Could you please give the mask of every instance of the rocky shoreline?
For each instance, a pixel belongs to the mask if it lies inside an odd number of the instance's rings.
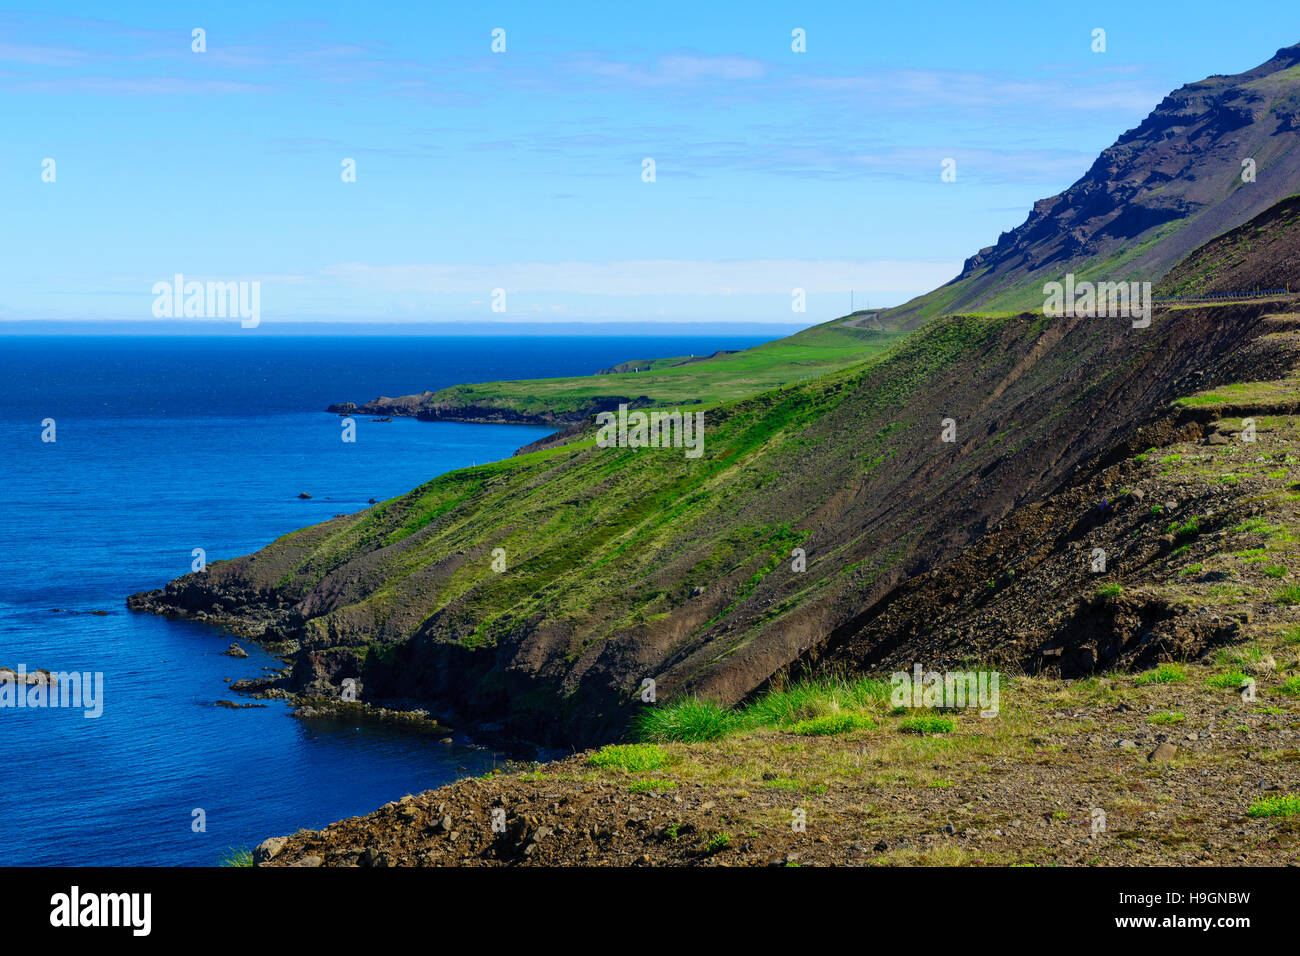
[[[130,595],[126,602],[128,610],[209,624],[222,632],[257,644],[285,665],[270,675],[237,680],[230,683],[230,690],[256,700],[282,700],[293,706],[289,716],[305,720],[347,720],[396,726],[438,738],[441,744],[452,744],[452,733],[460,733],[463,744],[499,751],[516,760],[534,760],[545,751],[535,742],[504,731],[498,722],[458,718],[454,708],[438,708],[430,701],[411,698],[344,699],[338,686],[319,679],[302,685],[295,676],[301,672],[296,662],[303,647],[284,621],[273,598],[242,604],[243,596],[225,591],[213,604],[222,608],[220,612],[192,605],[184,596],[189,592],[175,581],[165,587]],[[49,672],[37,671],[26,674],[28,685],[41,682],[37,676]],[[238,707],[257,706],[218,700],[217,706]],[[358,680],[351,688],[360,698],[365,688]],[[240,657],[230,651],[239,645],[232,643],[224,656]],[[0,668],[0,679],[5,679],[6,668]],[[466,730],[453,731],[453,724]]]
[[[625,396],[602,396],[570,411],[559,413],[550,409],[536,413],[523,412],[506,406],[462,403],[437,400],[433,392],[426,392],[396,398],[380,397],[361,404],[346,402],[331,404],[324,411],[342,416],[359,415],[414,418],[421,421],[441,421],[478,424],[526,425],[559,428],[582,424],[600,412],[616,408],[621,403],[634,407],[644,407],[649,404],[649,399]]]
[[[38,669],[30,671],[22,670],[17,671],[9,667],[0,667],[0,683],[8,683],[21,685],[25,687],[42,686],[53,688],[57,686],[57,678],[55,674],[47,669]]]
[[[897,731],[896,719],[881,713],[874,728],[818,738],[773,728],[709,743],[655,745],[635,754],[612,747],[536,766],[519,766],[396,799],[371,813],[260,842],[251,856],[254,866],[334,867],[503,866],[969,866],[1296,865],[1300,824],[1258,812],[1294,787],[1298,706],[1284,692],[1275,668],[1262,664],[1250,668],[1261,684],[1261,705],[1243,708],[1234,689],[1205,688],[1211,669],[1188,665],[1183,681],[1159,683],[1132,676],[1074,681],[1011,678],[1005,696],[1007,709],[996,721],[961,715],[950,735],[921,736]],[[618,757],[656,756],[653,770]]]

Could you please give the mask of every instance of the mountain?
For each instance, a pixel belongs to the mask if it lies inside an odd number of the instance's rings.
[[[1155,290],[1157,295],[1173,297],[1205,296],[1257,290],[1300,290],[1300,196],[1292,196],[1239,226],[1203,245],[1183,260],[1158,283]]]
[[[882,321],[893,327],[911,329],[935,315],[975,311],[1000,311],[1042,308],[1042,286],[1072,272],[1081,280],[1155,282],[1191,251],[1300,191],[1300,44],[1280,49],[1269,61],[1235,76],[1215,76],[1184,86],[1166,97],[1138,127],[1128,131],[1100,155],[1083,177],[1059,195],[1038,201],[1024,223],[966,260],[961,273],[947,284],[883,314]],[[1243,182],[1243,161],[1254,160],[1254,182]]]
[[[130,601],[134,608],[217,620],[292,649],[293,675],[280,685],[311,697],[337,699],[344,680],[356,680],[363,700],[417,699],[477,720],[502,721],[516,735],[557,744],[583,744],[621,735],[644,679],[653,678],[663,699],[696,692],[730,704],[743,699],[781,670],[852,638],[898,585],[950,562],[1019,508],[1053,491],[1080,469],[1167,413],[1168,402],[1223,373],[1267,327],[1261,305],[1236,307],[1229,322],[1192,310],[1157,315],[1150,329],[1135,330],[1127,320],[953,317],[935,321],[884,355],[849,369],[716,407],[707,413],[703,455],[689,459],[680,448],[600,448],[589,433],[580,441],[443,476],[397,499],[284,536],[256,554],[218,563]],[[957,440],[940,441],[949,421]]]
[[[1071,673],[1156,660],[1178,651],[1200,654],[1240,634],[1218,614],[1183,622],[1175,601],[1127,601],[1121,613],[1078,602],[1088,581],[1082,541],[1116,499],[1128,500],[1125,523],[1142,514],[1115,483],[1115,466],[1152,446],[1197,439],[1208,424],[1203,410],[1173,404],[1212,386],[1248,396],[1240,382],[1281,379],[1294,364],[1293,336],[1279,340],[1278,302],[1157,309],[1149,328],[1121,320],[1008,313],[939,316],[892,345],[851,319],[755,350],[656,371],[542,383],[493,383],[496,407],[536,413],[550,395],[573,421],[556,441],[502,462],[445,474],[398,498],[282,537],[255,554],[219,563],[128,600],[132,608],[214,621],[274,645],[290,657],[291,672],[247,689],[294,694],[314,708],[337,706],[345,683],[367,702],[414,701],[539,742],[575,746],[621,737],[649,679],[663,702],[698,695],[732,706],[787,674],[834,663],[851,669],[967,651],[1030,671],[1052,664]],[[979,255],[968,288],[1023,269],[1030,284],[1067,262],[1070,235],[1083,250],[1178,227],[1129,263],[1162,261],[1199,235],[1212,239],[1294,190],[1293,71],[1300,52],[1293,47],[1252,73],[1188,86],[1103,156],[1083,183],[1037,211],[1018,234]],[[615,394],[631,378],[692,409],[682,384],[694,382],[705,425],[698,457],[679,447],[602,447],[588,418],[590,397]],[[1235,186],[1217,179],[1244,143],[1259,157],[1259,182]],[[1172,497],[1153,506],[1190,526],[1207,519]],[[1288,408],[1287,385],[1262,389],[1269,415]],[[1048,546],[1035,579],[1020,553]],[[846,342],[863,351],[856,364],[843,364]],[[1006,586],[1016,566],[1025,568],[1024,585]],[[1031,276],[1023,262],[1034,250],[1043,255]],[[950,621],[953,640],[933,628]],[[719,396],[718,382],[741,391]]]

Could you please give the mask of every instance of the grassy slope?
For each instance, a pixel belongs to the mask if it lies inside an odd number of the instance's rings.
[[[1045,282],[1062,281],[1067,272],[1073,272],[1077,281],[1125,281],[1151,278],[1133,271],[1133,264],[1139,261],[1159,243],[1167,240],[1186,224],[1188,220],[1177,220],[1148,231],[1141,240],[1125,244],[1107,256],[1078,260],[1041,275],[1017,277],[991,290],[977,291],[978,282],[987,274],[983,272],[955,280],[884,313],[880,319],[891,327],[914,328],[931,318],[958,310],[984,315],[1005,314],[1023,311],[1042,311],[1046,298],[1042,288]]]
[[[655,675],[664,696],[693,689],[733,701],[874,603],[902,575],[947,558],[1020,499],[1051,483],[1128,421],[1150,388],[1164,389],[1184,365],[1224,352],[1216,336],[1237,341],[1250,322],[1214,322],[1190,314],[1172,325],[1157,321],[1149,337],[1081,319],[1055,330],[1031,317],[946,319],[925,327],[878,358],[828,375],[716,406],[708,416],[704,457],[691,461],[675,450],[597,449],[591,439],[449,474],[370,509],[283,537],[256,555],[214,564],[175,583],[178,591],[223,589],[258,593],[274,586],[296,610],[285,626],[322,662],[331,681],[355,675],[383,696],[457,701],[492,715],[544,716],[573,740],[609,736],[624,722],[623,703],[646,675]],[[936,441],[945,414],[961,421],[965,442],[952,450]],[[806,573],[790,573],[790,551],[807,549]],[[506,551],[507,573],[491,569],[496,548]],[[212,606],[198,595],[181,607]]]
[[[359,513],[286,535],[253,556],[212,564],[204,576],[186,576],[177,587],[279,588],[288,600],[302,603],[304,647],[357,655],[359,675],[377,687],[387,679],[432,681],[456,679],[460,686],[400,685],[397,692],[433,697],[466,696],[486,709],[574,714],[597,725],[617,719],[591,702],[608,698],[611,683],[637,685],[646,668],[679,667],[684,681],[761,636],[760,652],[820,626],[809,620],[786,626],[780,616],[808,602],[834,602],[836,594],[868,588],[896,559],[898,540],[876,550],[852,517],[826,524],[826,498],[860,486],[883,462],[913,445],[905,433],[930,402],[915,406],[910,397],[997,332],[1002,323],[954,319],[913,335],[886,354],[841,371],[718,406],[709,415],[704,457],[691,461],[676,450],[598,449],[591,439],[444,475],[405,495]],[[496,647],[521,665],[540,660],[553,682],[560,667],[579,677],[595,666],[600,676],[581,685],[587,699],[538,690],[538,700],[523,701],[530,688],[509,688],[515,668],[501,665],[485,676],[458,665],[438,666],[416,656],[430,643],[470,648]],[[804,575],[772,574],[814,529],[820,538]],[[506,551],[508,574],[492,571],[492,551]],[[641,666],[621,661],[626,654],[642,660]],[[885,477],[885,488],[905,479]]]
[[[1195,660],[1166,664],[1140,674],[1111,673],[1080,680],[1002,673],[999,714],[984,720],[974,712],[899,712],[890,707],[887,669],[870,677],[826,678],[778,687],[735,709],[689,699],[644,707],[639,723],[643,743],[613,745],[564,760],[453,784],[317,832],[296,833],[276,865],[316,855],[327,865],[350,865],[364,845],[383,851],[390,865],[610,864],[625,865],[799,864],[950,865],[1276,865],[1300,861],[1300,799],[1297,795],[1295,731],[1300,725],[1300,568],[1300,416],[1270,414],[1280,396],[1295,395],[1300,375],[1186,395],[1174,407],[1221,410],[1220,433],[1237,434],[1242,412],[1258,415],[1258,441],[1211,446],[1189,436],[1120,465],[1113,480],[1146,493],[1146,503],[1176,498],[1199,510],[1231,477],[1232,507],[1256,511],[1247,522],[1225,512],[1226,535],[1205,533],[1149,564],[1130,562],[1110,574],[1128,592],[1159,591],[1230,614],[1251,611],[1242,641]],[[1103,525],[1058,545],[1071,564],[1081,563],[1075,546],[1123,548]],[[492,807],[505,807],[508,832],[498,835],[487,825]],[[444,812],[457,824],[458,841],[430,824]],[[1239,687],[1248,678],[1256,681],[1256,699],[1244,699]],[[1163,740],[1176,745],[1171,757],[1153,757]],[[538,825],[551,828],[544,840],[527,839]],[[791,828],[801,810],[807,830]],[[1054,609],[1040,602],[1044,620]]]
[[[648,399],[651,405],[705,407],[818,376],[852,365],[882,351],[900,338],[900,334],[850,328],[836,320],[742,352],[678,365],[687,358],[655,360],[650,371],[594,376],[465,384],[440,390],[431,397],[430,402],[507,409],[525,416],[548,412],[560,418],[583,418],[594,403],[611,394]]]
[[[1246,223],[1223,234],[1200,247],[1188,256],[1156,285],[1156,295],[1176,297],[1250,291],[1256,288],[1300,288],[1300,196],[1291,196]]]
[[[467,562],[443,581],[434,600],[417,602],[426,618],[473,592],[457,613],[474,626],[460,637],[469,645],[491,640],[545,608],[548,615],[583,617],[603,613],[602,631],[632,625],[666,609],[662,583],[652,583],[672,542],[691,541],[695,552],[690,569],[671,589],[676,592],[715,582],[721,573],[753,564],[757,573],[775,551],[798,542],[789,528],[746,513],[743,491],[763,483],[765,475],[787,471],[802,445],[799,435],[861,377],[862,368],[850,368],[807,383],[774,390],[721,409],[709,423],[705,456],[697,461],[651,450],[597,449],[592,439],[443,475],[406,495],[368,509],[317,545],[281,583],[304,589],[317,583],[326,573],[377,547],[388,548],[421,531],[418,545],[388,556],[379,567],[385,584],[344,611],[358,622],[392,620],[410,608],[420,569],[450,553],[504,547],[512,574],[493,574],[487,560]],[[903,351],[899,367],[941,365],[965,349],[964,336],[950,333],[922,338]],[[755,379],[726,381],[710,372],[714,397],[755,388]],[[774,343],[768,354],[807,357],[818,345]],[[828,330],[813,340],[829,340],[837,362],[845,358],[838,333]],[[544,381],[515,383],[523,400],[542,401],[546,391],[525,392]],[[780,364],[750,357],[757,374],[782,375]],[[418,622],[402,619],[403,631]]]

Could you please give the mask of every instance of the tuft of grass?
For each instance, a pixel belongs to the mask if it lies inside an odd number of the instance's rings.
[[[1287,570],[1285,566],[1281,565],[1265,565],[1262,569],[1264,574],[1270,577],[1281,579],[1286,575]]]
[[[641,793],[654,792],[678,788],[676,780],[666,779],[648,778],[635,781],[628,786],[629,792],[636,793]]]
[[[1157,684],[1176,683],[1184,682],[1187,677],[1186,672],[1182,665],[1174,663],[1162,664],[1157,668],[1139,675],[1135,682],[1137,686],[1145,686]]]
[[[219,865],[223,867],[252,867],[254,864],[252,852],[246,848],[229,848],[226,853],[221,859]]]
[[[1282,694],[1294,697],[1300,697],[1300,674],[1289,678],[1285,681],[1279,689]]]
[[[647,772],[662,768],[670,762],[670,755],[657,745],[648,743],[637,744],[611,744],[602,748],[587,759],[589,765],[604,768],[615,768],[633,772]]]
[[[810,736],[829,736],[860,729],[874,729],[877,725],[872,718],[864,714],[843,712],[835,714],[829,714],[798,722],[789,728],[791,733]]]
[[[1246,520],[1231,529],[1233,533],[1255,533],[1272,534],[1281,530],[1280,526],[1272,525],[1262,518],[1254,517]]]
[[[704,848],[705,853],[710,854],[716,853],[729,846],[732,838],[730,834],[724,831],[716,834],[707,841]]]
[[[1149,723],[1161,725],[1170,725],[1182,723],[1186,720],[1185,714],[1181,712],[1171,712],[1156,714],[1148,718]]]
[[[1284,794],[1265,797],[1254,802],[1247,811],[1247,816],[1254,818],[1287,817],[1300,815],[1300,796],[1293,794]]]
[[[695,742],[719,739],[739,731],[756,727],[769,727],[810,734],[836,733],[874,725],[865,711],[881,711],[887,706],[891,691],[889,681],[860,677],[806,679],[788,686],[770,689],[758,699],[739,710],[725,708],[699,698],[686,698],[643,710],[633,719],[632,728],[636,739],[653,742]],[[825,717],[826,723],[815,723]]]
[[[898,729],[905,733],[926,734],[933,733],[937,734],[950,733],[955,730],[955,721],[951,718],[929,715],[923,715],[902,719],[898,725]]]
[[[1273,598],[1274,602],[1281,605],[1295,605],[1300,604],[1300,585],[1287,585],[1280,588],[1274,593]]]
[[[1224,673],[1213,675],[1206,680],[1206,686],[1213,688],[1229,688],[1238,689],[1249,679],[1248,675],[1237,668]]]
[[[1176,541],[1183,542],[1196,538],[1201,532],[1199,517],[1192,517],[1181,525],[1176,522],[1171,523],[1168,527],[1168,532],[1174,536]]]
[[[818,718],[847,712],[852,713],[883,708],[889,700],[891,688],[887,681],[868,678],[846,679],[831,678],[800,681],[787,687],[770,690],[744,710],[744,718],[753,725],[776,727],[785,727]]]
[[[1266,655],[1264,649],[1257,644],[1218,649],[1213,656],[1213,660],[1216,665],[1223,666],[1238,667],[1263,662]]]
[[[1116,597],[1122,594],[1123,590],[1122,586],[1117,583],[1108,583],[1099,587],[1096,592],[1096,597],[1105,599]]]
[[[633,720],[633,733],[640,741],[661,742],[701,742],[719,739],[739,728],[744,722],[736,711],[697,697],[689,697],[663,705],[642,709]]]

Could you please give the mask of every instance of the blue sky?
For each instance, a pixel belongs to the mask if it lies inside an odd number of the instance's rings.
[[[1293,3],[1186,3],[912,3],[405,4],[401,3],[46,4],[40,11],[0,11],[0,202],[6,227],[0,235],[0,319],[150,319],[153,283],[183,272],[187,279],[260,281],[262,321],[819,321],[847,311],[851,288],[858,306],[894,304],[953,277],[964,258],[1023,221],[1033,201],[1068,187],[1121,132],[1136,125],[1170,89],[1213,73],[1240,73],[1300,39],[1300,7]],[[807,314],[791,315],[793,288],[807,289]],[[506,314],[490,311],[492,289],[506,289]],[[191,30],[205,29],[207,53],[191,52]],[[1092,53],[1092,30],[1106,29],[1107,51]],[[341,181],[343,159],[356,160],[357,182]],[[505,29],[506,52],[491,52],[493,29]],[[943,159],[956,160],[956,182],[941,181]],[[806,31],[806,53],[791,51],[794,28]],[[45,158],[56,160],[54,183],[40,179]],[[655,160],[655,182],[641,180],[645,158]]]

